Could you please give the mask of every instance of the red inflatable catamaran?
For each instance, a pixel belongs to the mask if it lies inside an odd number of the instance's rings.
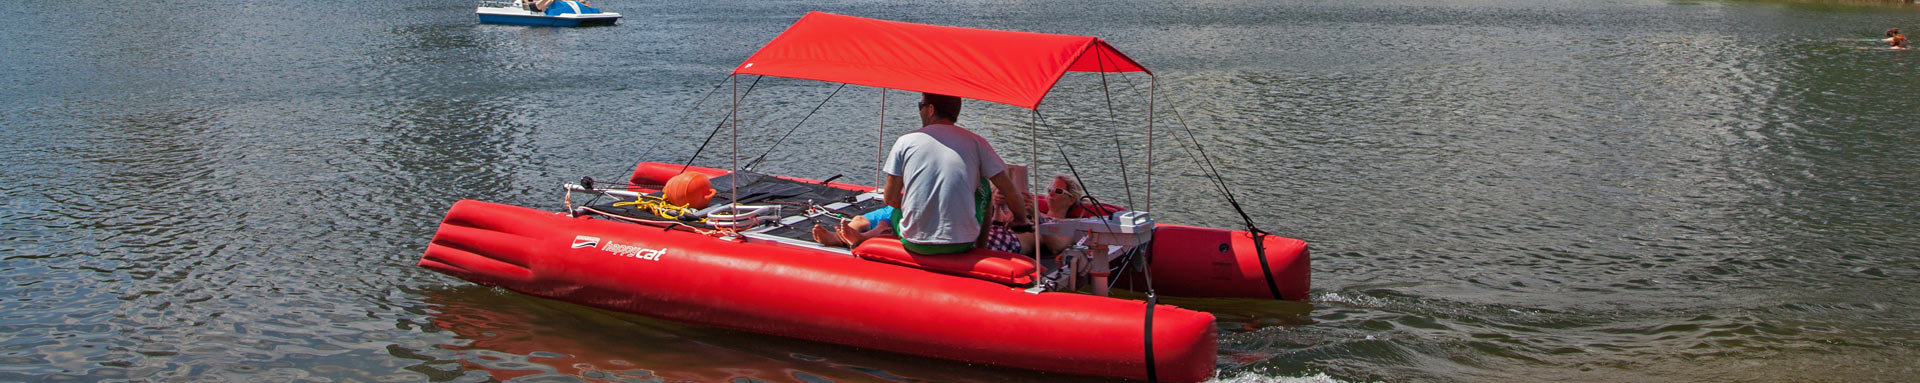
[[[931,357],[1054,372],[1151,380],[1200,381],[1214,374],[1217,330],[1210,314],[1154,303],[1153,295],[1303,300],[1309,287],[1309,256],[1305,242],[1261,233],[1154,223],[1144,208],[1041,225],[1041,233],[1073,237],[1079,245],[1048,259],[978,249],[968,253],[932,256],[908,253],[894,240],[870,240],[853,249],[823,247],[809,240],[812,226],[881,207],[880,195],[873,187],[661,163],[641,163],[624,187],[604,188],[589,181],[566,185],[569,193],[594,193],[597,201],[555,212],[468,200],[453,204],[418,265],[481,284],[558,300],[663,319]],[[1066,72],[1150,72],[1099,38],[910,24],[815,12],[806,15],[740,65],[732,73],[795,78],[951,95],[1033,109]],[[713,207],[698,211],[658,204],[658,186],[683,171],[706,172],[719,192]],[[1105,296],[1109,285],[1149,292],[1145,301]],[[1086,205],[1060,208],[1109,213]]]

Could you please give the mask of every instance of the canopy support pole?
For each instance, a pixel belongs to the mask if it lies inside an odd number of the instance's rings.
[[[729,117],[731,128],[732,153],[730,155],[732,165],[730,174],[737,175],[739,171],[738,157],[738,109],[740,97],[737,84],[737,75],[735,76],[730,76],[732,85],[732,104]],[[738,204],[738,180],[740,177],[736,176],[734,177],[729,177],[731,185],[731,203]]]
[[[876,137],[877,147],[876,158],[876,180],[874,184],[884,188],[886,185],[886,174],[884,169],[888,147],[885,141],[885,110],[887,92],[887,88],[879,88],[881,92],[879,111],[879,119],[877,124]]]
[[[1148,146],[1146,162],[1146,173],[1145,204],[1140,211],[1151,211],[1152,195],[1152,179],[1154,159],[1153,160],[1154,148],[1154,105],[1157,82],[1157,77],[1149,72],[1149,98],[1147,115],[1148,129]]]
[[[1039,115],[1037,108],[1030,111],[1030,159],[1028,163],[1027,179],[1027,204],[1032,207],[1028,215],[1032,224],[1037,228],[1041,221],[1039,208],[1038,195],[1034,189],[1037,185],[1039,172],[1038,155],[1038,130],[1037,119]],[[1038,230],[1032,232],[1034,248],[1032,254],[1034,262],[1043,267],[1035,267],[1034,280],[1037,286],[1043,281],[1044,276],[1042,272],[1044,268],[1042,253],[1044,242]],[[1064,265],[1056,265],[1057,269]]]

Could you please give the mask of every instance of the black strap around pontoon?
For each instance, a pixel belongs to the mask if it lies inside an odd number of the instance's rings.
[[[1275,281],[1265,252],[1264,243],[1264,237],[1270,234],[1249,225],[1249,232],[1253,240],[1256,251],[1267,285],[1275,299],[1280,300],[1285,299],[1278,290],[1276,281]]]
[[[1255,246],[1257,256],[1262,268],[1263,276],[1272,295],[1278,300],[1284,300],[1278,289],[1267,258],[1264,245],[1264,237],[1269,234],[1258,228],[1243,208],[1224,181],[1224,176],[1218,171],[1213,162],[1193,133],[1191,128],[1187,124],[1177,108],[1170,108],[1183,128],[1187,133],[1187,137],[1197,151],[1197,156],[1203,161],[1215,184],[1225,198],[1228,203],[1243,220]],[[1188,154],[1194,157],[1194,152]]]
[[[1150,292],[1147,297],[1147,302],[1145,318],[1144,352],[1145,354],[1147,378],[1149,382],[1157,382],[1156,363],[1153,351],[1153,315],[1155,307],[1157,304],[1157,297]]]

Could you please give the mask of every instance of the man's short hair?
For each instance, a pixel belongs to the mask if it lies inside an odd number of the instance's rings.
[[[957,122],[959,113],[961,108],[961,99],[957,97],[948,95],[928,93],[923,93],[923,101],[929,104],[935,109],[934,114],[937,117]]]

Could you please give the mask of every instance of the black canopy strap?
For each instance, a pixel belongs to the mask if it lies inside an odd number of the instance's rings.
[[[699,106],[704,104],[713,95],[717,92],[730,76],[722,78],[718,83],[714,84],[708,93],[690,106],[686,108],[687,112],[673,124],[668,126],[668,131],[672,131],[685,124],[690,117],[697,111]],[[653,151],[668,145],[650,145],[646,153],[640,156],[640,162],[645,162],[650,158]]]
[[[1056,148],[1060,155],[1072,178],[1072,181],[1079,185],[1083,195],[1065,208],[1080,207],[1090,212],[1095,211],[1092,207],[1083,205],[1083,201],[1088,200],[1098,201],[1088,189],[1087,184],[1083,181],[1075,168],[1071,163],[1071,159],[1064,150],[1064,146],[1060,144],[1055,144]],[[1040,120],[1044,120],[1044,116],[1040,115],[1037,109],[1033,112],[1036,125]],[[1049,205],[1049,209],[1057,208]]]
[[[721,120],[692,156],[687,159],[680,172],[684,173],[691,164],[700,155],[721,129],[725,127],[732,114],[730,113],[722,118]],[[757,76],[753,83],[735,100],[744,99],[765,76]]]
[[[818,105],[798,122],[787,132],[771,146],[764,153],[748,163],[742,170],[751,171],[761,162],[776,149],[801,126],[816,113],[841,90],[848,84],[842,83],[828,96]]]
[[[1104,204],[1089,191],[1084,182],[1064,150],[1063,146],[1056,144],[1056,148],[1060,153],[1063,163],[1068,169],[1075,183],[1079,184],[1083,196],[1074,200],[1072,205],[1068,206],[1066,212],[1070,213],[1072,207],[1080,207],[1083,211],[1096,215],[1113,213],[1104,208]],[[1110,221],[1104,219],[1100,222],[1106,223],[1109,229],[1112,229]]]
[[[1147,296],[1146,303],[1147,301],[1144,325],[1144,354],[1146,365],[1146,371],[1149,382],[1157,383],[1156,363],[1153,351],[1153,316],[1157,302],[1157,297],[1150,291]]]
[[[1127,201],[1127,206],[1139,208],[1134,202],[1130,186],[1130,178],[1124,149],[1117,133],[1117,116],[1114,110],[1105,70],[1106,54],[1098,52],[1095,56],[1101,70],[1100,75],[1103,94],[1109,114],[1109,124],[1115,124],[1108,127],[1116,133],[1110,134],[1120,166],[1123,188]]]
[[[1187,124],[1177,108],[1170,108],[1187,133],[1189,139],[1198,151],[1197,156],[1203,160],[1208,172],[1211,174],[1216,187],[1220,190],[1231,206],[1241,217],[1246,226],[1250,229],[1255,227],[1253,221],[1244,211],[1231,191],[1223,180],[1224,176],[1218,171],[1213,162],[1193,133],[1191,128]]]
[[[1144,245],[1146,248],[1142,267],[1147,287],[1146,291],[1147,307],[1145,326],[1145,355],[1148,377],[1150,382],[1157,382],[1157,377],[1155,371],[1155,359],[1153,355],[1152,340],[1153,327],[1152,322],[1152,317],[1157,300],[1157,296],[1154,290],[1151,272],[1152,252],[1154,240],[1150,240]],[[1157,231],[1157,227],[1152,230]]]
[[[1258,228],[1250,217],[1244,210],[1230,190],[1224,182],[1224,176],[1218,171],[1210,157],[1194,135],[1177,108],[1170,107],[1186,132],[1189,139],[1197,150],[1200,158],[1204,160],[1209,172],[1213,175],[1216,185],[1224,195],[1230,205],[1242,218],[1254,242],[1255,250],[1263,272],[1263,276],[1272,295],[1278,300],[1284,300],[1277,287],[1277,283],[1273,277],[1264,246],[1264,237],[1269,234]]]

